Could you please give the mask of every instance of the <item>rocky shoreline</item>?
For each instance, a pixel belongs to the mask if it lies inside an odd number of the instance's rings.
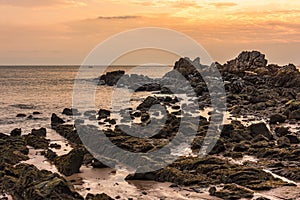
[[[181,125],[181,120],[183,115],[189,119],[184,125],[191,131],[195,131],[196,135],[187,154],[181,156],[171,163],[161,169],[145,173],[136,173],[128,174],[122,179],[127,181],[144,180],[160,182],[168,182],[173,191],[189,190],[189,195],[199,195],[191,198],[206,199],[300,199],[300,176],[300,73],[294,65],[280,66],[268,63],[264,55],[256,51],[251,52],[242,52],[237,58],[222,65],[218,63],[212,64],[219,69],[225,83],[227,115],[228,123],[224,124],[222,131],[214,148],[205,156],[199,156],[199,151],[205,144],[207,132],[212,116],[221,116],[221,110],[210,110],[207,116],[202,115],[204,109],[210,108],[211,100],[208,88],[201,74],[206,73],[209,67],[201,65],[198,58],[192,61],[187,58],[182,58],[175,63],[174,70],[168,73],[161,79],[152,79],[146,76],[134,75],[128,75],[123,71],[110,72],[99,77],[98,84],[132,89],[138,92],[151,92],[151,96],[146,97],[136,108],[127,108],[120,111],[120,119],[115,119],[111,111],[103,109],[81,113],[80,110],[67,108],[60,114],[53,113],[51,117],[51,128],[58,134],[67,140],[70,148],[68,152],[59,154],[58,151],[63,148],[60,144],[56,144],[47,138],[48,134],[46,128],[32,129],[31,133],[22,133],[22,129],[17,128],[6,134],[0,134],[0,181],[1,185],[0,194],[5,199],[11,198],[16,199],[87,199],[91,200],[112,199],[136,199],[132,197],[124,197],[120,195],[115,195],[111,197],[104,193],[83,195],[74,187],[76,180],[69,178],[80,173],[83,167],[98,169],[107,168],[107,162],[110,167],[118,165],[118,161],[107,157],[105,164],[99,161],[87,150],[78,134],[78,130],[83,130],[88,133],[96,136],[100,128],[105,136],[115,145],[127,151],[144,153],[153,152],[160,149],[174,139]],[[29,148],[37,149],[49,164],[56,166],[57,172],[48,171],[26,163],[29,158]],[[176,82],[174,71],[178,72],[188,80],[194,91],[191,91],[183,86],[174,94],[165,86]],[[136,125],[145,126],[150,123],[154,125],[152,129],[138,132],[142,135],[151,136],[146,138],[133,137],[123,130],[134,131]],[[147,158],[154,165],[158,165],[163,160],[167,161],[174,157],[175,149],[165,149],[168,153],[157,159]],[[175,96],[181,93],[190,94],[195,93],[198,98],[192,98],[184,104],[180,104],[180,99]],[[154,104],[162,106],[166,109],[164,125],[159,123],[163,114],[159,109],[151,108]],[[263,195],[268,191],[278,190],[283,188],[289,188],[285,194]],[[190,104],[196,105],[200,110],[192,110],[187,113],[183,110]],[[137,199],[151,199],[150,194],[143,190],[142,196]],[[96,122],[97,126],[85,125],[86,120]],[[187,122],[195,120],[200,121],[197,127]],[[73,116],[79,116],[75,121],[66,121]],[[248,157],[255,159],[237,162]],[[180,139],[178,146],[186,141]],[[26,117],[19,114],[16,117]],[[95,146],[98,141],[95,136]],[[257,121],[252,121],[252,116]],[[157,134],[152,135],[157,129]]]

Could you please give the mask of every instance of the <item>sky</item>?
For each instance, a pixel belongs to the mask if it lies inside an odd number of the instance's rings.
[[[46,65],[59,64],[69,65],[74,64],[81,64],[85,58],[94,47],[108,38],[123,31],[146,27],[158,27],[172,29],[187,35],[195,40],[204,47],[214,60],[222,63],[234,58],[243,50],[258,50],[265,54],[270,63],[276,63],[282,65],[290,63],[300,65],[300,0],[266,0],[262,1],[244,0],[157,0],[150,1],[146,0],[31,0],[0,0],[0,65],[37,65],[42,64]]]

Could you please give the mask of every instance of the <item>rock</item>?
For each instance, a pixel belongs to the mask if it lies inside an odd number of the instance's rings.
[[[107,166],[101,162],[95,159],[94,159],[91,165],[93,168],[106,168],[109,166]]]
[[[76,144],[82,144],[81,140],[78,134],[73,125],[67,124],[61,124],[63,125],[59,125],[55,127],[55,131],[60,135],[67,139],[69,141]]]
[[[61,113],[69,116],[78,115],[80,115],[80,112],[79,114],[78,109],[73,109],[75,108],[72,109],[68,108],[64,108],[63,112]]]
[[[56,143],[51,143],[49,147],[52,148],[57,149],[61,149],[61,145]]]
[[[3,134],[0,133],[0,169],[4,164],[10,164],[14,165],[21,161],[23,161],[29,159],[28,156],[29,150],[27,147],[25,139],[21,136],[17,136],[11,137],[7,135]]]
[[[269,198],[263,197],[259,197],[254,200],[271,200]]]
[[[251,124],[249,127],[250,131],[250,135],[251,133],[252,137],[254,137],[261,134],[262,135],[266,137],[270,140],[274,139],[272,134],[267,127],[265,123],[258,123],[256,124]]]
[[[113,86],[116,85],[119,80],[125,73],[126,72],[122,70],[118,70],[118,71],[107,72],[106,74],[101,76],[99,79],[100,84],[105,84],[109,86]]]
[[[292,133],[287,135],[284,137],[288,138],[291,144],[299,144],[300,143],[300,139],[296,134]]]
[[[291,133],[292,132],[290,132],[288,127],[276,127],[275,130],[276,135],[279,137],[281,137]]]
[[[51,117],[51,127],[54,128],[57,126],[62,124],[66,122],[65,121],[59,117],[54,113],[53,113]]]
[[[258,73],[262,72],[263,74],[268,73],[269,70],[266,68],[267,64],[268,61],[265,59],[265,55],[257,51],[250,51],[252,52],[246,51],[241,52],[236,59],[229,61],[223,66],[223,71],[232,72],[240,75],[244,75],[246,71],[251,71],[255,73],[258,72]]]
[[[49,145],[49,141],[51,141],[47,139],[43,136],[38,136],[33,134],[29,134],[24,136],[27,143],[27,145],[34,147],[36,149],[47,149]]]
[[[235,145],[233,149],[233,151],[240,152],[244,152],[248,150],[249,148],[249,146],[243,143],[239,143]]]
[[[104,193],[93,195],[95,194],[90,194],[90,193],[86,196],[85,200],[115,200],[106,194]]]
[[[293,119],[300,120],[300,109],[299,109],[292,111],[289,115],[289,119]]]
[[[19,113],[21,114],[17,114],[16,117],[21,118],[27,117],[26,116],[26,114],[25,114]]]
[[[82,164],[84,155],[84,150],[81,148],[76,148],[72,150],[71,150],[68,154],[56,157],[54,161],[54,163],[56,166],[58,170],[58,171],[67,176],[69,176],[75,173],[79,173],[79,170]]]
[[[53,162],[57,156],[57,154],[50,149],[48,149],[45,154],[45,157],[49,160]]]
[[[290,147],[291,143],[290,145],[290,141],[289,138],[285,137],[280,137],[277,141],[278,147],[281,148]]]
[[[62,177],[55,173],[45,170],[38,170],[35,166],[27,164],[19,164],[8,171],[7,169],[5,176],[0,178],[0,183],[4,186],[6,191],[15,199],[33,200],[44,199],[56,199],[83,200],[83,197],[78,194],[74,189],[72,185]],[[9,181],[9,184],[6,183]]]
[[[22,131],[21,128],[16,128],[12,130],[10,134],[10,135],[14,137],[17,136],[21,136]]]
[[[270,116],[270,124],[283,123],[285,122],[286,118],[287,117],[281,114],[274,114]]]
[[[101,109],[98,111],[98,119],[102,119],[110,117],[110,111],[109,110]]]
[[[38,111],[34,111],[33,114],[34,115],[38,115],[42,114],[42,113]]]
[[[231,200],[245,198],[252,198],[254,194],[254,192],[248,189],[235,184],[226,184],[221,190],[217,191],[215,187],[212,188],[211,187],[209,191],[210,195],[215,196],[221,198],[225,200]]]
[[[31,132],[32,135],[40,137],[46,137],[46,128],[41,128],[39,129],[32,129]]]

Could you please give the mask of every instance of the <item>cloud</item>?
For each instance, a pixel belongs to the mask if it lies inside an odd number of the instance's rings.
[[[4,6],[23,7],[29,7],[27,8],[36,7],[43,7],[56,6],[60,5],[61,6],[83,6],[87,5],[82,1],[68,0],[38,0],[40,1],[34,0],[0,0],[0,6]]]
[[[155,0],[151,1],[135,0],[131,3],[138,5],[148,7],[166,7],[179,9],[178,8],[184,9],[189,8],[201,8],[201,7],[198,2],[197,2],[193,0],[183,1],[169,0],[161,1]]]
[[[209,5],[212,5],[216,7],[217,8],[232,7],[236,6],[239,4],[232,2],[218,2],[214,3],[209,3]]]
[[[142,16],[135,16],[126,15],[122,16],[99,16],[98,19],[111,20],[115,19],[119,20],[117,19],[121,20],[132,19],[139,18]]]

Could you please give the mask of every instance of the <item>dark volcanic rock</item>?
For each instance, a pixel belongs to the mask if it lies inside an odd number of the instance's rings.
[[[51,117],[51,127],[54,128],[57,126],[62,124],[66,122],[65,121],[59,117],[54,113],[53,113]]]
[[[10,134],[10,135],[14,137],[17,136],[21,136],[22,131],[21,128],[16,128],[12,130]]]
[[[80,148],[76,148],[72,150],[68,153],[68,154],[56,157],[54,161],[55,164],[58,170],[58,171],[67,176],[69,176],[75,173],[79,173],[79,170],[82,164],[84,155],[84,149]]]

